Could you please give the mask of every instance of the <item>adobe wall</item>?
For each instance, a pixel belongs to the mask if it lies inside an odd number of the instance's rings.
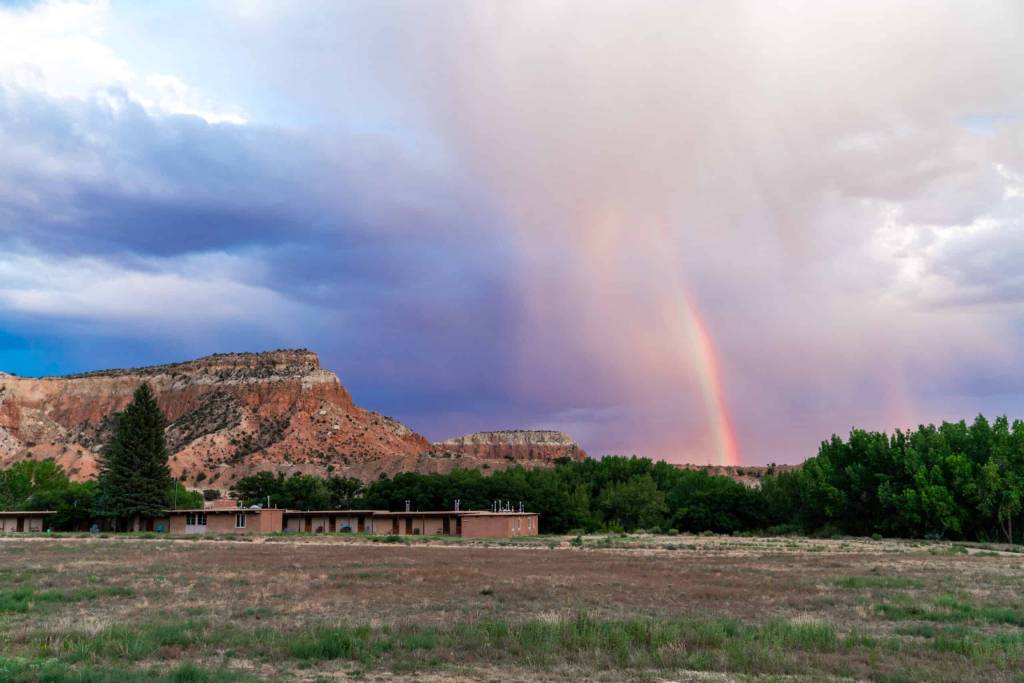
[[[174,534],[185,534],[185,518],[184,514],[173,514],[170,516],[169,527],[169,533]]]
[[[268,533],[279,532],[283,530],[283,510],[268,509],[260,511],[258,515],[248,514],[247,526],[253,526],[253,521],[258,521],[258,531],[261,533]]]
[[[238,509],[222,512],[215,512],[211,510],[206,510],[207,522],[205,533],[268,533],[282,531],[282,510],[252,510]],[[180,512],[170,516],[169,525],[169,532],[173,534],[186,534],[186,514]],[[246,526],[240,529],[235,526],[236,514],[240,512],[246,514]]]
[[[261,531],[259,523],[259,518],[261,514],[243,510],[237,510],[246,514],[246,526],[243,528],[236,528],[235,523],[236,511],[232,511],[224,513],[215,513],[211,511],[207,511],[207,533],[257,533]]]
[[[444,516],[420,516],[413,512],[406,514],[404,513],[396,517],[380,518],[375,519],[376,533],[406,535],[406,519],[412,519],[412,535],[444,535]],[[450,528],[449,535],[454,535],[456,527],[456,515],[452,513],[449,517]],[[398,521],[397,533],[393,526],[394,518]]]
[[[9,516],[0,517],[0,532],[15,532],[19,529],[17,524],[19,518],[23,519],[23,531],[32,532],[42,532],[45,528],[44,516],[33,516],[29,513],[23,516]]]
[[[462,536],[470,538],[505,538],[537,535],[539,518],[537,514],[524,513],[522,514],[466,515],[462,521]]]
[[[469,538],[480,538],[484,537],[503,538],[512,536],[509,523],[509,518],[497,516],[465,516],[462,521],[462,536]]]
[[[331,515],[289,515],[284,518],[283,529],[291,533],[305,532],[307,516],[310,520],[310,533],[328,533],[332,532],[331,520],[334,520],[333,532],[342,533],[347,526],[350,533],[359,533],[358,521],[359,516],[345,512]],[[373,518],[367,514],[362,515],[364,522],[363,533],[373,532]]]

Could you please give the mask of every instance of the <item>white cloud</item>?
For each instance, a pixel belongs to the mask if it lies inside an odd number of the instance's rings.
[[[302,327],[301,321],[311,316],[305,307],[272,290],[245,282],[259,265],[249,263],[242,257],[214,254],[168,260],[146,259],[131,265],[115,264],[100,258],[59,258],[41,254],[9,254],[0,255],[0,311],[28,316],[99,324],[111,327],[177,329],[179,334],[212,326],[223,328],[238,325],[261,327],[270,330]]]
[[[210,123],[244,124],[248,118],[239,107],[217,101],[197,91],[174,75],[139,72],[122,56],[115,53],[104,41],[109,29],[111,6],[107,0],[59,1],[54,0],[23,9],[0,7],[0,84],[12,89],[36,91],[54,98],[104,98],[108,92],[123,93],[155,115],[188,115],[200,117]],[[120,96],[109,97],[112,106],[116,106]]]

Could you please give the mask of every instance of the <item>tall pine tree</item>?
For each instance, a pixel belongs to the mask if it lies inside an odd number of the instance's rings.
[[[168,496],[173,484],[170,474],[164,431],[166,420],[149,385],[144,382],[136,391],[132,401],[123,412],[116,414],[114,437],[101,455],[99,477],[98,514],[119,520],[118,528],[123,530],[125,521],[135,516],[154,517],[169,506]]]

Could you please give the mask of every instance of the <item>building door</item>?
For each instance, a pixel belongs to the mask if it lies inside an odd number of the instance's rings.
[[[17,526],[16,528],[17,532],[23,532],[24,530],[24,518],[19,516],[17,519]]]
[[[448,516],[444,516],[442,524],[442,533],[445,535],[450,535],[451,531],[450,519]]]
[[[456,536],[462,536],[462,519],[461,515],[456,517]]]
[[[358,532],[364,532],[365,528],[365,521],[364,517],[360,516],[357,519],[357,528]]]
[[[307,516],[306,518],[305,516],[305,531],[308,533],[312,531],[312,518],[311,516]]]
[[[336,531],[336,519],[333,515],[329,519],[329,532],[333,533],[334,532]]]
[[[413,521],[411,517],[407,517],[405,520],[405,532],[408,536],[412,534],[412,527]]]
[[[397,535],[399,533],[399,529],[398,518],[396,517],[392,519],[392,532],[390,532],[394,535]]]

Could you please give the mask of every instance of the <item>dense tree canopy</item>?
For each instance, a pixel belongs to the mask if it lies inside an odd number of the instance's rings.
[[[806,531],[830,529],[840,533],[963,539],[1020,540],[1022,503],[1024,499],[1024,422],[1000,417],[991,423],[980,415],[969,425],[963,422],[923,426],[913,431],[898,431],[892,435],[853,429],[847,442],[835,437],[821,445],[817,456],[807,461],[801,469],[767,479],[761,489],[772,523],[792,525]]]
[[[241,479],[234,488],[235,496],[246,506],[255,504],[283,508],[306,510],[351,509],[364,485],[357,479],[338,477],[322,478],[310,475],[297,474],[287,477],[280,473],[259,472],[255,475]]]

